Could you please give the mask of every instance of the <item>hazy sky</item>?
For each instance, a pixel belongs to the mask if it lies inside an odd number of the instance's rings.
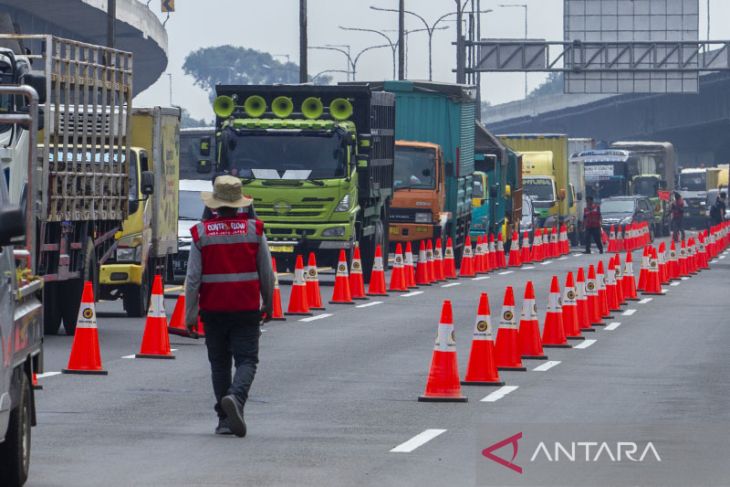
[[[172,75],[173,103],[187,108],[194,117],[212,119],[212,112],[206,93],[193,85],[193,79],[182,72],[182,65],[188,53],[202,47],[230,44],[270,52],[284,62],[288,54],[292,62],[298,62],[298,0],[176,0],[176,11],[166,24],[169,37],[169,59],[168,72]],[[398,0],[309,0],[309,46],[329,44],[350,44],[353,55],[365,47],[384,43],[384,39],[372,33],[342,31],[338,26],[351,26],[384,30],[397,29],[397,13],[371,11],[370,5],[397,9]],[[503,38],[520,38],[524,36],[523,8],[503,8],[500,4],[519,3],[528,4],[528,34],[529,38],[562,39],[563,0],[481,0],[481,10],[493,9],[492,13],[482,14],[482,37]],[[450,28],[435,33],[433,40],[433,79],[454,82],[455,50],[451,43],[455,40],[455,22],[445,21],[438,25]],[[524,91],[523,74],[493,74],[482,77],[482,98],[495,104],[522,98]],[[385,79],[392,77],[392,55],[390,49],[379,49],[364,53],[358,64],[358,80]],[[410,79],[428,79],[427,34],[420,31],[409,36],[407,74]],[[406,9],[415,11],[432,23],[442,15],[455,10],[455,0],[406,0]],[[712,15],[711,34],[712,39],[730,38],[730,0],[709,0]],[[310,76],[327,69],[346,69],[346,62],[344,54],[330,51],[309,51]],[[163,105],[169,103],[169,76],[163,75],[157,83],[138,96],[135,102],[138,106]],[[700,39],[706,38],[706,0],[700,0]],[[406,29],[415,29],[424,27],[418,19],[406,15]],[[540,74],[530,74],[529,79],[530,90],[545,78]],[[336,82],[345,79],[345,74],[331,73]],[[159,0],[152,0],[151,6],[159,10]]]

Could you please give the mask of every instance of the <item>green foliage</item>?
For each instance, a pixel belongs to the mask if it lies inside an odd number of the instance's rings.
[[[530,99],[548,95],[561,94],[564,92],[563,73],[550,73],[546,81],[541,84],[529,93],[527,98]]]

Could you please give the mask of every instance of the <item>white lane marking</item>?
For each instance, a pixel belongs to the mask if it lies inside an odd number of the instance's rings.
[[[512,273],[515,271],[510,270],[509,271],[505,271],[497,273],[500,275],[507,275]]]
[[[508,394],[518,389],[520,386],[503,386],[489,394],[480,400],[480,402],[495,402],[502,398]]]
[[[445,288],[453,287],[462,285],[461,284],[460,282],[453,282],[451,283],[445,284],[440,287]]]
[[[470,279],[473,281],[479,281],[489,279],[491,278],[488,276],[479,276],[481,277],[477,277]]]
[[[620,322],[612,322],[608,324],[604,329],[610,331],[617,329],[621,324]]]
[[[652,298],[644,298],[637,302],[640,304],[646,304],[652,301],[654,299]]]
[[[50,377],[58,375],[62,375],[60,371],[51,371],[53,372],[48,372],[37,374],[36,376],[38,379]]]
[[[127,355],[120,357],[123,359],[134,359],[135,357],[135,355],[133,354],[129,355]]]
[[[433,439],[447,431],[446,429],[428,429],[390,450],[390,452],[399,453],[409,453]]]
[[[563,256],[558,259],[560,261],[562,261],[567,260],[567,256]]]
[[[310,317],[304,318],[297,321],[304,322],[310,322],[326,318],[331,316],[334,314],[328,313],[324,313]]]
[[[521,268],[523,269],[521,270],[530,270],[535,269],[535,266],[526,266]]]
[[[178,349],[173,349],[175,348],[171,349],[171,353],[172,352],[178,351]]]
[[[680,278],[682,279],[680,280],[685,281],[691,279],[687,276],[684,276]]]
[[[674,281],[676,282],[672,282],[671,281],[670,286],[677,286],[681,284],[681,282],[679,281]]]
[[[549,261],[545,261],[540,264],[542,265],[548,265],[552,263],[553,261],[551,260],[547,260]]]
[[[573,257],[580,257],[585,254],[576,253],[578,254],[573,254]]]
[[[356,308],[365,308],[382,304],[384,302],[380,301],[372,301],[374,302],[364,303],[366,304],[357,305]]]
[[[727,258],[725,257],[727,256],[723,255],[718,258],[721,260]]]
[[[532,369],[534,371],[539,371],[543,372],[548,370],[560,364],[562,362],[560,361],[548,361]]]
[[[621,314],[624,316],[631,316],[636,313],[637,310],[635,309],[627,309]]]
[[[415,291],[408,293],[399,295],[402,297],[409,297],[416,296],[422,294],[423,294],[424,291]]]
[[[589,347],[594,344],[597,340],[593,339],[587,339],[578,344],[573,347],[575,349],[585,349]]]

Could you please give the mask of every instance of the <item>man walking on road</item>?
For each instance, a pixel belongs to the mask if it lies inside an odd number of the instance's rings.
[[[215,434],[233,434],[242,438],[247,434],[243,411],[257,368],[261,321],[268,321],[271,315],[274,278],[270,254],[263,230],[264,224],[252,216],[252,199],[244,197],[240,180],[232,176],[221,176],[215,179],[213,192],[200,192],[206,207],[216,211],[215,216],[204,220],[191,229],[193,244],[190,249],[185,288],[186,307],[185,323],[190,332],[197,327],[198,313],[205,326],[206,340],[216,402],[215,409],[220,419]],[[235,374],[231,377],[232,362],[235,362]],[[240,213],[240,209],[246,209],[248,213]]]
[[[586,247],[585,254],[591,254],[591,240],[594,240],[598,249],[601,254],[603,253],[603,248],[601,236],[601,221],[602,219],[599,205],[595,204],[592,196],[586,196],[586,207],[584,210],[584,215],[583,222],[585,230],[585,243]]]
[[[723,222],[727,207],[726,204],[726,193],[721,191],[711,208],[710,212],[711,222],[712,225],[717,225]]]
[[[681,235],[681,240],[685,240],[685,234],[683,226],[684,208],[685,206],[684,201],[680,193],[676,192],[674,194],[674,200],[670,207],[671,217],[671,223],[672,237],[674,242],[679,242]]]

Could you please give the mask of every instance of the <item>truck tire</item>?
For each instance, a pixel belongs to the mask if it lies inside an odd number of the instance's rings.
[[[2,485],[10,487],[22,486],[28,478],[30,463],[31,437],[31,421],[32,415],[30,381],[23,371],[20,375],[19,398],[16,408],[11,411],[5,442],[0,444],[0,477],[3,481]]]
[[[43,300],[44,312],[43,317],[44,335],[57,335],[62,321],[62,316],[59,299],[60,291],[60,283],[54,282],[49,282],[44,284],[43,293]]]
[[[95,300],[98,294],[98,265],[93,240],[89,238],[85,247],[83,266],[81,270],[81,278],[72,280],[62,283],[61,294],[62,298],[59,304],[63,319],[64,328],[67,335],[72,336],[75,334],[76,327],[81,300],[85,282],[88,281],[92,283],[92,288]]]
[[[140,286],[134,285],[128,285],[123,295],[123,307],[129,318],[136,318],[145,316],[149,307],[151,292],[150,276],[148,265],[148,271],[143,274],[142,282]]]

